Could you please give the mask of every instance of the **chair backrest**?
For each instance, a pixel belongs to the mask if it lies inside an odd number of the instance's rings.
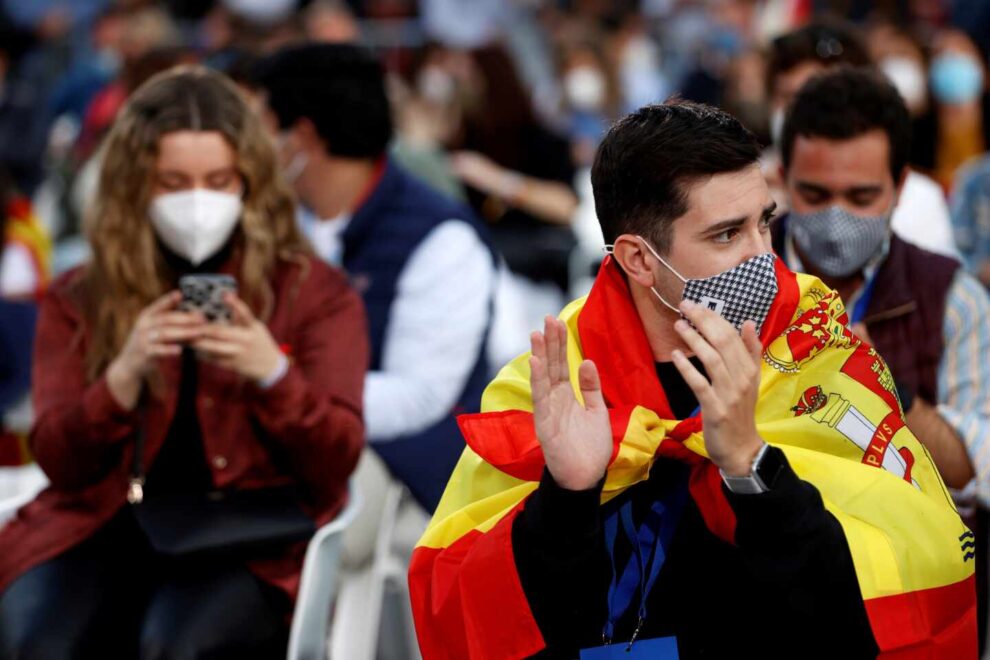
[[[320,528],[309,543],[304,560],[299,590],[291,627],[287,660],[326,660],[331,608],[339,582],[339,562],[342,534],[355,517],[360,507],[360,498],[352,487],[347,504],[334,520]]]
[[[32,463],[24,466],[0,466],[0,528],[7,521],[15,517],[18,510],[33,500],[48,484],[48,479],[37,465]]]

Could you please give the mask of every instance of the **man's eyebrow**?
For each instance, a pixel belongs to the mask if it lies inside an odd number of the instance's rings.
[[[875,193],[882,192],[884,186],[877,184],[873,185],[867,185],[853,186],[844,191],[844,194],[851,195],[869,193]]]
[[[831,190],[826,187],[816,184],[804,181],[798,181],[796,185],[800,188],[810,190],[816,192],[820,192],[824,193],[831,194]]]
[[[727,230],[736,228],[744,224],[749,216],[743,216],[720,221],[707,227],[699,232],[703,235],[715,234],[723,232]],[[772,202],[762,209],[761,218],[766,218],[772,215],[777,207],[777,202]]]

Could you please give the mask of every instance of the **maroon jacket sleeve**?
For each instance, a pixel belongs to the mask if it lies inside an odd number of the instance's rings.
[[[270,437],[283,446],[293,471],[317,498],[326,502],[337,500],[357,462],[363,444],[364,432],[362,413],[363,385],[369,362],[369,348],[363,303],[339,272],[315,262],[300,289],[291,329],[291,365],[283,378],[267,390],[255,389],[252,410],[257,420]]]
[[[103,376],[87,384],[84,362],[85,343],[82,339],[82,320],[79,308],[72,304],[67,292],[70,279],[65,277],[51,288],[41,303],[35,340],[32,373],[32,396],[36,419],[31,435],[30,445],[35,458],[54,486],[66,489],[80,488],[99,481],[118,459],[119,444],[133,433],[137,421],[134,413],[125,410],[113,399]]]

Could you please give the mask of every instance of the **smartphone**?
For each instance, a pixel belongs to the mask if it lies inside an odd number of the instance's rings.
[[[178,285],[182,295],[180,306],[181,311],[199,311],[210,322],[231,322],[231,311],[229,307],[224,301],[224,294],[229,291],[236,293],[237,289],[236,281],[231,275],[217,274],[194,274],[181,277]]]

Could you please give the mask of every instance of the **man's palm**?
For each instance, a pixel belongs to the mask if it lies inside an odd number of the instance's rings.
[[[605,473],[612,451],[611,431],[608,413],[601,391],[597,370],[593,362],[586,360],[579,368],[579,385],[584,401],[584,406],[576,398],[570,380],[566,353],[567,333],[565,324],[548,316],[543,334],[535,331],[532,335],[531,381],[534,409],[534,422],[548,468],[559,485],[570,490],[583,490],[594,486]]]

